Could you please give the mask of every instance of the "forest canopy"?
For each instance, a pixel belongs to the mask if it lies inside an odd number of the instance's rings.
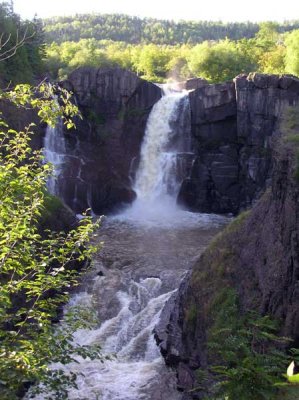
[[[23,21],[14,13],[12,3],[0,3],[0,20],[2,43],[8,39],[7,47],[13,46],[18,37],[26,36],[26,41],[18,50],[14,56],[0,63],[0,82],[2,86],[12,83],[37,82],[45,77],[52,79],[65,79],[70,72],[81,66],[104,67],[120,67],[130,70],[146,80],[163,83],[169,79],[184,80],[193,77],[202,77],[211,82],[221,82],[233,79],[237,74],[255,72],[280,74],[285,73],[299,75],[299,21],[291,21],[282,23],[266,22],[260,24],[249,22],[238,23],[234,22],[229,23],[210,21],[172,21],[135,17],[119,14],[85,14],[72,17],[55,17],[43,20]]]
[[[299,29],[284,33],[280,32],[281,28],[278,24],[270,22],[261,23],[256,34],[251,38],[245,38],[234,40],[228,38],[217,40],[208,40],[195,44],[160,45],[152,43],[146,44],[132,44],[121,41],[105,40],[98,40],[94,38],[82,39],[78,41],[68,41],[60,43],[54,42],[46,46],[46,65],[50,74],[54,78],[64,79],[73,70],[81,66],[108,67],[118,66],[131,70],[143,78],[155,82],[163,82],[168,79],[183,80],[193,77],[201,77],[206,79],[210,82],[221,82],[233,79],[237,74],[255,72],[279,74],[286,73],[299,75]]]
[[[150,18],[141,18],[120,14],[83,14],[72,17],[55,17],[44,20],[44,25],[47,43],[55,42],[60,43],[67,41],[78,41],[81,39],[89,39],[121,41],[132,44],[148,44],[150,43],[162,45],[191,44],[195,44],[200,43],[206,40],[218,40],[228,38],[232,40],[236,40],[244,38],[252,38],[259,30],[259,24],[251,22],[235,22],[209,21],[181,21],[177,22],[169,20],[162,20]],[[295,29],[299,29],[299,20],[282,23],[278,27],[279,34]]]

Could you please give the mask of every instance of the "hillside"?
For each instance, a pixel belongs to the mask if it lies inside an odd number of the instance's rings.
[[[206,40],[216,40],[228,38],[234,40],[253,37],[259,31],[259,24],[251,22],[234,22],[226,23],[219,21],[180,21],[178,22],[148,18],[141,18],[120,14],[81,14],[71,17],[55,17],[44,20],[44,25],[47,43],[55,42],[60,43],[67,41],[78,41],[81,39],[88,39],[121,41],[132,44],[149,43],[170,45],[179,44],[193,44],[202,42]],[[282,23],[279,27],[280,33],[299,28],[299,20]]]

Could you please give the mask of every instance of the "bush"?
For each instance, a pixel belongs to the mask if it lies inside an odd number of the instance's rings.
[[[209,374],[216,383],[210,387],[211,397],[215,399],[242,400],[257,400],[274,399],[280,386],[285,384],[283,377],[291,358],[278,347],[284,347],[289,340],[285,338],[277,336],[278,326],[277,322],[268,316],[261,316],[253,311],[241,315],[235,290],[231,288],[226,288],[221,291],[215,299],[210,311],[214,322],[208,333],[208,355],[210,363]],[[206,377],[205,371],[200,370],[200,376],[202,380]]]
[[[57,310],[68,298],[68,288],[78,283],[78,272],[72,268],[75,263],[82,263],[95,251],[95,247],[89,245],[95,226],[89,217],[83,218],[76,229],[66,232],[47,232],[46,238],[39,233],[40,219],[46,207],[58,207],[57,201],[50,200],[45,190],[46,181],[51,171],[50,165],[42,163],[42,151],[32,151],[29,145],[33,125],[20,132],[14,131],[1,119],[0,124],[0,277],[1,284],[0,291],[1,306],[0,315],[0,396],[2,400],[11,400],[19,398],[25,386],[34,382],[41,383],[35,387],[37,391],[53,392],[52,398],[67,398],[67,386],[76,384],[76,377],[73,373],[68,375],[60,370],[50,371],[48,364],[53,361],[65,364],[73,360],[76,353],[85,357],[100,357],[99,349],[89,349],[75,344],[72,339],[72,332],[78,328],[78,316],[75,323],[66,320],[63,329],[53,329],[52,320],[56,318]],[[53,100],[53,87],[42,85],[34,91],[29,85],[23,85],[8,93],[0,93],[0,98],[8,99],[18,106],[32,107],[36,109],[42,120],[53,125],[59,115],[64,118],[66,124],[71,127],[72,123],[69,118],[76,113],[76,108],[69,101],[69,96],[65,91],[61,92],[61,108]]]

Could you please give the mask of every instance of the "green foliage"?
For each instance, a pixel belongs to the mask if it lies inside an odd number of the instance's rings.
[[[276,397],[275,396],[275,400],[298,400],[299,396],[299,387],[297,386],[291,386],[289,385],[285,388],[280,390]]]
[[[70,39],[59,44],[61,38],[56,36],[57,42],[53,42],[46,47],[46,66],[53,77],[63,79],[73,70],[81,66],[106,67],[119,66],[133,71],[143,78],[155,82],[164,82],[168,79],[184,80],[196,76],[204,78],[211,82],[223,82],[232,79],[240,73],[249,73],[254,71],[279,74],[290,72],[298,74],[296,69],[298,40],[296,29],[289,34],[282,34],[285,30],[294,29],[297,25],[279,25],[269,22],[260,24],[259,28],[254,31],[251,38],[244,37],[238,38],[228,35],[222,39],[219,32],[218,36],[208,32],[209,23],[203,23],[207,30],[196,43],[186,34],[186,41],[174,41],[162,40],[163,35],[168,35],[172,31],[171,24],[167,25],[168,21],[148,21],[160,35],[160,40],[151,39],[136,41],[118,38],[107,28],[103,36],[97,34],[91,26],[89,34],[73,37],[72,33],[66,33],[71,25],[78,30],[78,36],[81,28],[88,20],[88,16],[78,16],[78,20],[74,21],[70,18],[61,19],[61,29],[63,29],[63,37]],[[192,37],[194,25],[193,21],[186,23]],[[90,16],[91,19],[96,21],[98,17],[105,23],[105,16]],[[111,23],[116,23],[118,16],[111,17]],[[126,24],[126,17],[119,22]],[[155,31],[148,29],[148,36]],[[51,29],[51,22],[46,29]],[[236,31],[239,27],[234,23]]]
[[[88,39],[121,41],[132,44],[151,44],[164,45],[187,44],[194,44],[202,42],[206,40],[219,40],[227,38],[233,40],[237,40],[243,38],[252,38],[259,31],[259,24],[248,22],[230,22],[226,23],[219,21],[179,21],[179,22],[149,18],[140,18],[119,14],[78,14],[71,17],[55,17],[44,20],[46,35],[46,39],[48,43],[54,42],[61,43],[65,41],[77,41],[82,38]],[[299,21],[293,21],[280,24],[278,27],[279,32],[284,32],[299,28]],[[270,22],[262,24],[263,32],[271,29],[273,23]]]
[[[61,328],[53,329],[52,320],[56,317],[57,309],[68,300],[68,288],[77,284],[78,273],[74,267],[78,263],[82,265],[96,249],[88,244],[95,228],[90,218],[86,217],[81,220],[77,228],[67,232],[47,232],[46,238],[39,233],[39,221],[48,200],[45,194],[45,184],[52,168],[42,162],[42,152],[32,151],[29,144],[32,133],[33,125],[20,132],[14,131],[1,118],[0,123],[0,295],[1,302],[0,317],[0,399],[12,400],[19,397],[24,386],[32,382],[39,382],[34,391],[54,392],[51,398],[67,398],[66,392],[69,385],[76,385],[76,376],[72,374],[68,375],[61,370],[50,370],[48,366],[50,362],[70,363],[76,355],[93,358],[99,356],[99,348],[89,349],[73,343],[72,334],[84,320],[78,321],[78,312],[73,324],[66,318]],[[20,85],[12,91],[0,94],[0,97],[11,101],[19,107],[34,107],[43,121],[53,125],[59,115],[67,126],[72,126],[71,118],[78,109],[68,102],[69,95],[64,91],[60,92],[61,107],[52,99],[54,88],[43,84],[34,90],[27,85]]]
[[[238,42],[234,42],[227,39],[217,43],[205,42],[194,47],[190,53],[188,65],[192,73],[196,75],[204,78],[212,82],[223,82],[232,79],[240,73],[249,72],[257,68],[247,50],[243,48],[245,47],[245,41]]]
[[[278,390],[279,384],[285,381],[281,378],[285,372],[290,359],[284,351],[279,350],[279,346],[287,343],[288,339],[277,336],[278,327],[277,322],[267,316],[261,316],[254,312],[248,312],[242,315],[239,309],[237,296],[235,290],[229,288],[221,290],[215,299],[210,311],[213,319],[213,324],[208,333],[208,353],[210,361],[210,372],[218,382],[211,388],[211,396],[216,399],[243,400],[256,400],[273,399]]]
[[[278,44],[269,51],[266,51],[261,54],[259,58],[258,65],[259,63],[259,68],[262,72],[270,74],[282,74],[286,72],[285,60],[286,54],[286,48],[284,45],[280,45]]]
[[[47,66],[54,77],[65,78],[69,72],[80,66],[86,65],[100,67],[117,65],[129,69],[148,80],[161,83],[171,76],[178,80],[196,76],[204,77],[211,82],[222,82],[233,78],[241,73],[248,73],[254,71],[279,74],[289,72],[298,75],[298,29],[299,25],[298,21],[278,25],[273,22],[264,22],[259,25],[248,23],[228,23],[205,21],[200,22],[184,21],[177,22],[138,18],[115,14],[95,15],[78,15],[74,17],[61,17],[45,20],[46,40],[51,44],[47,46]]]
[[[268,51],[275,46],[279,38],[279,33],[278,31],[279,27],[278,23],[272,22],[264,22],[260,24],[259,30],[255,36],[256,40],[258,46],[267,50]]]
[[[299,76],[299,29],[292,32],[287,36],[285,41],[286,43],[286,58],[285,56],[286,64],[286,72]]]
[[[82,39],[77,42],[64,42],[60,45],[53,43],[46,48],[46,64],[49,71],[54,78],[64,79],[73,70],[81,66],[108,67],[119,66],[131,70],[147,80],[155,82],[163,82],[170,78],[181,80],[194,76],[200,76],[211,82],[221,82],[232,79],[239,74],[255,71],[280,74],[286,72],[287,55],[291,46],[287,40],[285,44],[280,41],[269,45],[269,39],[259,36],[257,38],[234,41],[227,39],[216,42],[207,41],[193,46],[189,45],[173,46],[150,44],[133,45],[120,42],[114,42],[107,40],[98,41],[94,39]]]
[[[133,66],[134,66],[138,74],[141,74],[142,78],[149,80],[156,81],[163,81],[167,76],[168,71],[169,73],[168,65],[172,58],[173,57],[174,49],[164,46],[157,46],[153,44],[149,44],[141,47],[139,52],[137,51],[134,52]]]
[[[2,84],[32,82],[36,77],[40,75],[43,70],[43,65],[42,58],[44,54],[43,35],[42,24],[40,20],[36,19],[32,21],[22,21],[18,15],[14,13],[11,3],[4,2],[0,4],[0,62],[0,80],[3,80]],[[19,43],[23,44],[17,48],[15,52],[11,50]]]

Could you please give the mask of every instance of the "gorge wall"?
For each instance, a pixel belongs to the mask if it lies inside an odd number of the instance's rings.
[[[202,79],[194,79],[187,81],[185,85],[190,92],[192,146],[194,154],[194,159],[190,175],[183,181],[178,197],[178,203],[192,211],[236,214],[247,207],[259,197],[270,183],[272,164],[273,140],[279,133],[279,120],[282,110],[287,106],[296,103],[299,97],[299,80],[290,76],[279,77],[272,75],[251,74],[238,76],[235,81],[222,84],[208,84]],[[93,68],[78,68],[61,85],[73,92],[83,118],[76,121],[77,130],[63,132],[65,147],[62,171],[57,182],[59,196],[76,212],[81,212],[89,207],[97,214],[107,213],[115,211],[124,204],[132,203],[136,196],[132,188],[132,178],[139,162],[140,149],[148,116],[153,106],[162,95],[159,87],[141,79],[131,72],[118,68],[97,69]]]
[[[58,193],[75,212],[81,212],[89,207],[97,214],[114,211],[123,204],[132,202],[136,196],[131,187],[130,174],[135,162],[138,157],[147,119],[152,107],[161,96],[161,89],[155,85],[138,78],[134,73],[117,68],[109,69],[81,68],[71,73],[67,81],[61,83],[63,87],[73,92],[83,118],[76,120],[77,129],[72,131],[64,131],[65,143],[65,153],[63,169],[58,179]]]
[[[298,80],[286,77],[281,79],[264,76],[255,76],[256,82],[244,77],[236,79],[238,102],[238,135],[243,134],[244,145],[239,151],[241,155],[240,171],[244,174],[244,180],[239,183],[241,200],[248,201],[243,193],[246,183],[249,185],[246,194],[250,197],[259,186],[259,175],[260,171],[270,178],[271,184],[251,210],[242,214],[217,237],[195,264],[191,273],[185,278],[177,294],[165,308],[160,324],[156,329],[156,336],[167,363],[175,367],[178,373],[179,388],[185,392],[185,398],[201,399],[206,394],[200,390],[188,391],[196,386],[196,368],[208,369],[211,364],[207,348],[208,333],[215,320],[215,312],[214,305],[220,293],[233,287],[238,296],[240,314],[250,310],[255,310],[261,315],[270,315],[282,323],[280,334],[293,339],[292,347],[299,347],[299,194],[298,171],[299,106],[298,95],[299,91]],[[259,153],[262,148],[269,149],[269,153]],[[246,154],[246,148],[252,150]]]
[[[179,196],[179,202],[194,211],[222,213],[230,212],[235,213],[249,206],[263,191],[270,181],[272,163],[273,140],[279,132],[279,122],[282,111],[285,107],[296,103],[299,98],[299,79],[292,77],[284,76],[264,75],[255,73],[248,76],[242,75],[235,78],[235,82],[212,85],[204,85],[190,93],[190,98],[192,131],[196,156],[190,177],[184,181]]]

